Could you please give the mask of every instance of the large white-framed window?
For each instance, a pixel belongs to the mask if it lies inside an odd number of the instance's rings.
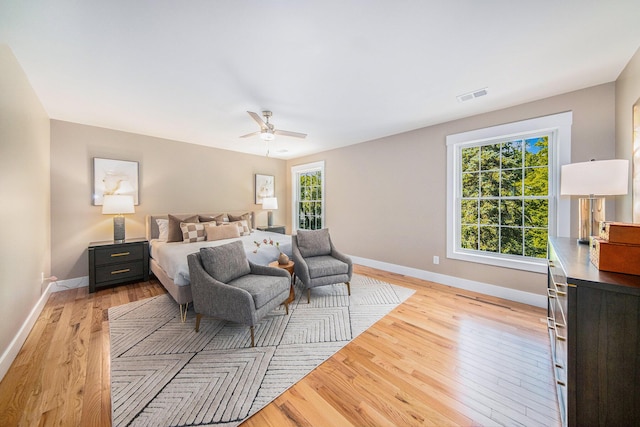
[[[447,256],[451,258],[544,273],[546,269],[547,236],[569,236],[570,212],[569,200],[559,198],[560,166],[570,162],[572,112],[561,113],[447,136]]]
[[[325,190],[325,174],[324,161],[310,163],[291,167],[292,181],[292,214],[293,222],[292,226],[293,230],[303,229],[308,230],[320,229],[325,227],[325,204],[324,200]]]

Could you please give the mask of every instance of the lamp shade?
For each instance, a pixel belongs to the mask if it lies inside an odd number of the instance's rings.
[[[262,204],[262,208],[266,210],[267,209],[278,209],[277,197],[267,197],[262,199],[263,200]]]
[[[133,196],[129,195],[105,195],[103,201],[102,214],[130,214],[135,213]]]
[[[573,195],[577,196],[586,195],[602,196],[613,195],[623,195],[628,193],[628,182],[629,160],[616,159],[612,160],[607,160],[576,163],[561,166],[561,184],[560,195]]]

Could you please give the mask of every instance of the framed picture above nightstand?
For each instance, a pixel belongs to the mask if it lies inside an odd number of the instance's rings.
[[[265,231],[277,233],[281,234],[285,234],[285,226],[283,225],[275,225],[271,226],[259,226],[256,228],[260,231]]]

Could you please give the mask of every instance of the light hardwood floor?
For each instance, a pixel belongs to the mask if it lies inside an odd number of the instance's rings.
[[[559,419],[550,360],[545,310],[357,265],[355,272],[417,290],[412,297],[243,424],[247,426],[257,426],[470,425],[523,425],[559,426]],[[107,426],[111,425],[109,338],[107,311],[109,307],[165,293],[158,281],[146,282],[112,288],[89,294],[86,288],[52,294],[17,358],[0,384],[0,426],[60,425],[65,426]]]

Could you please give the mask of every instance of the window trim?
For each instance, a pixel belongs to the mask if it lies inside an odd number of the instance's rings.
[[[449,135],[446,137],[447,153],[447,208],[446,217],[447,239],[447,258],[543,273],[546,272],[546,259],[537,260],[516,256],[501,255],[497,256],[487,252],[464,250],[459,246],[460,238],[459,210],[455,198],[460,185],[460,166],[458,152],[462,147],[500,139],[509,139],[541,132],[548,132],[550,136],[549,159],[549,177],[554,185],[549,185],[549,211],[556,214],[549,218],[549,236],[568,237],[570,232],[570,199],[559,197],[561,165],[570,163],[572,111],[561,113]]]
[[[322,198],[322,202],[321,219],[323,228],[326,228],[325,215],[326,208],[325,177],[325,160],[294,166],[291,167],[292,193],[292,229],[294,234],[299,228],[299,222],[297,204],[298,206],[299,183],[298,174],[301,173],[315,171],[320,171],[322,178],[321,186]]]

